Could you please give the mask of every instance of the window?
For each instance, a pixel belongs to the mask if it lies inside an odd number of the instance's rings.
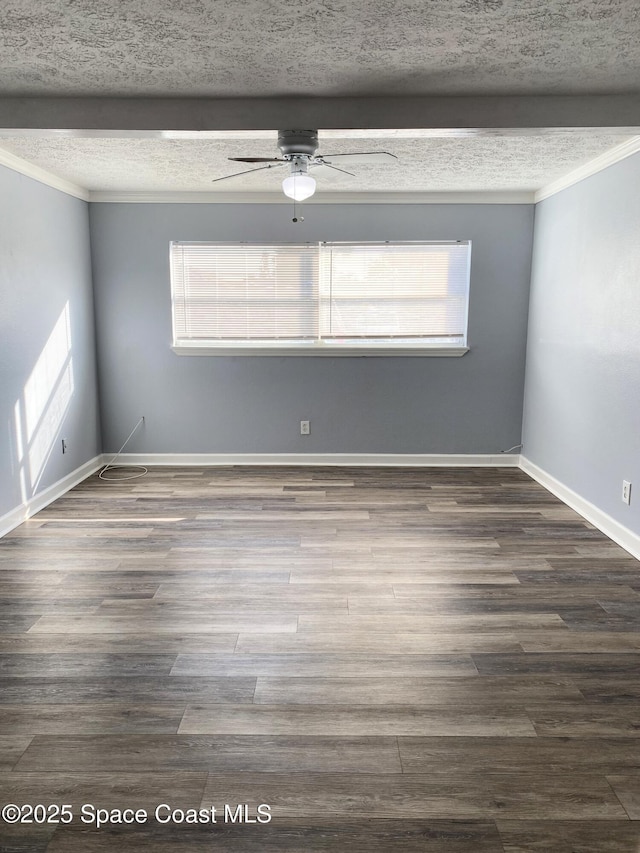
[[[171,247],[171,270],[174,350],[179,353],[364,355],[369,354],[436,355],[459,355],[465,353],[471,243],[467,241],[407,243],[337,243],[261,245],[172,242]]]

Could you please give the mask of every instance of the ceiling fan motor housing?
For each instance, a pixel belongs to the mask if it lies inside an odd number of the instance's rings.
[[[285,130],[278,132],[278,146],[284,156],[305,155],[311,157],[315,156],[318,146],[318,130]]]

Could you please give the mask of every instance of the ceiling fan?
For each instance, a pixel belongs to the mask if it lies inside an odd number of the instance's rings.
[[[230,157],[231,161],[247,163],[262,163],[266,165],[214,179],[214,182],[233,178],[258,171],[275,168],[289,167],[289,173],[282,182],[283,193],[296,202],[305,200],[313,195],[316,189],[316,181],[314,176],[332,176],[336,172],[354,175],[340,166],[347,165],[391,164],[397,162],[397,157],[385,151],[359,152],[329,155],[316,154],[319,146],[317,130],[284,130],[278,132],[278,147],[282,153],[282,157]]]

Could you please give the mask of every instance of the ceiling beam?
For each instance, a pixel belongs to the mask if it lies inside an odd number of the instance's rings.
[[[180,98],[0,98],[0,132],[6,136],[9,130],[17,129],[39,133],[69,132],[71,136],[86,131],[90,135],[154,135],[166,131],[198,132],[228,130],[323,129],[388,129],[422,128],[440,134],[530,133],[593,129],[613,129],[634,134],[640,130],[640,94],[614,95],[542,95],[538,96],[319,98],[230,98],[226,99]]]

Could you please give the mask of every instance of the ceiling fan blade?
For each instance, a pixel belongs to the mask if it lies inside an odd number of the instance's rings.
[[[255,163],[287,162],[280,158],[253,157],[229,157],[228,160],[239,162]]]
[[[214,182],[225,180],[258,171],[269,169],[283,167],[281,166],[286,165],[286,161],[275,165],[268,165],[259,167],[255,169],[245,170],[241,172],[235,173],[211,180]]]
[[[375,152],[358,152],[329,155],[321,155],[321,159],[327,163],[331,164],[335,161],[340,162],[345,162],[345,164],[360,164],[364,165],[373,164],[389,164],[397,162],[398,158],[392,153],[381,151]]]
[[[352,172],[339,168],[328,163],[320,163],[309,168],[313,170],[313,175],[323,178],[330,179],[335,179],[339,176],[334,173],[340,173],[352,176],[356,176]]]

